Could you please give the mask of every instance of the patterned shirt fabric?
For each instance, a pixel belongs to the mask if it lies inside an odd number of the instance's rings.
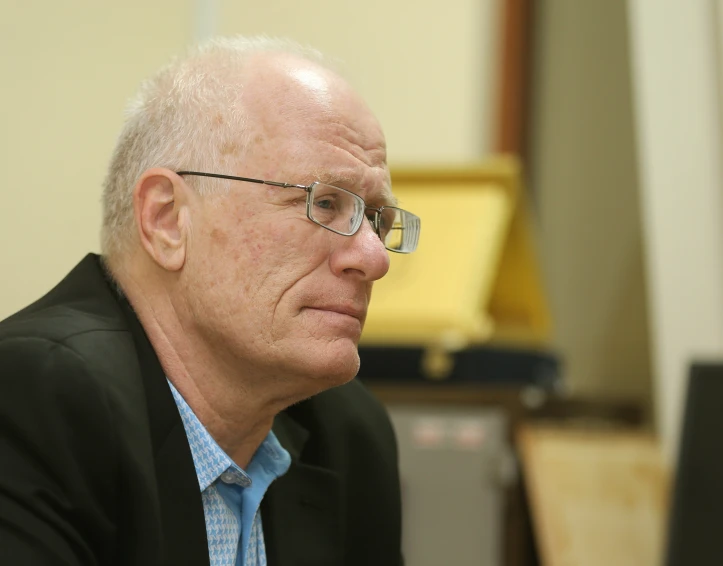
[[[277,478],[285,474],[290,465],[290,455],[280,444],[271,430],[259,447],[245,470],[239,468],[214,440],[173,385],[168,381],[187,435],[202,496],[211,566],[267,566],[260,508],[260,503],[270,484]]]

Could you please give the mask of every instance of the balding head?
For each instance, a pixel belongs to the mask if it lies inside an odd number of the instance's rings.
[[[126,120],[112,157],[104,184],[103,207],[102,250],[111,262],[128,250],[134,240],[132,190],[144,171],[153,167],[164,167],[169,169],[222,170],[247,147],[252,137],[248,125],[257,119],[256,108],[247,107],[246,102],[253,106],[255,97],[266,98],[269,94],[263,83],[271,72],[263,67],[276,59],[281,64],[302,63],[334,76],[323,56],[318,52],[290,41],[263,37],[247,38],[215,38],[192,50],[185,56],[175,60],[144,82],[126,110]],[[223,190],[229,185],[200,179],[190,181],[200,193]]]
[[[309,183],[315,181],[336,182],[344,186],[357,187],[362,180],[358,170],[341,171],[338,167],[339,154],[345,153],[353,157],[361,164],[381,172],[386,172],[386,147],[380,125],[363,100],[346,81],[333,71],[315,61],[301,58],[295,54],[263,53],[249,58],[244,72],[245,80],[241,100],[247,116],[246,129],[245,159],[236,174],[248,177],[251,171],[265,179],[290,180],[295,183]],[[382,186],[384,203],[389,204],[393,200],[387,178]],[[288,171],[287,164],[305,170],[302,178],[287,177],[296,174]],[[279,162],[279,156],[283,156],[284,162]]]

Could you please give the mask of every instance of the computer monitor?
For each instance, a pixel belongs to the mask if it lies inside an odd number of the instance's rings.
[[[673,485],[666,557],[666,566],[723,566],[723,363],[694,363],[690,369],[680,446]]]

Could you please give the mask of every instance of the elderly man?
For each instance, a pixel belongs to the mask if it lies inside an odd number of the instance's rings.
[[[281,40],[241,39],[213,41],[166,67],[146,82],[131,106],[108,171],[104,194],[103,258],[90,254],[48,295],[0,324],[0,563],[16,565],[204,565],[400,565],[400,496],[394,436],[384,409],[354,379],[359,363],[357,348],[374,282],[390,268],[387,250],[410,253],[417,245],[419,218],[398,208],[391,192],[382,130],[364,103],[314,52]]]

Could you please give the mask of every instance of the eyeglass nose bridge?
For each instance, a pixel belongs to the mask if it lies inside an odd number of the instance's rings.
[[[381,231],[380,221],[383,208],[378,208],[370,206],[365,203],[364,210],[364,215],[370,222],[372,226],[378,237],[382,240]],[[373,218],[369,218],[366,214],[367,211],[373,211],[374,213]],[[361,228],[361,222],[360,225]]]

